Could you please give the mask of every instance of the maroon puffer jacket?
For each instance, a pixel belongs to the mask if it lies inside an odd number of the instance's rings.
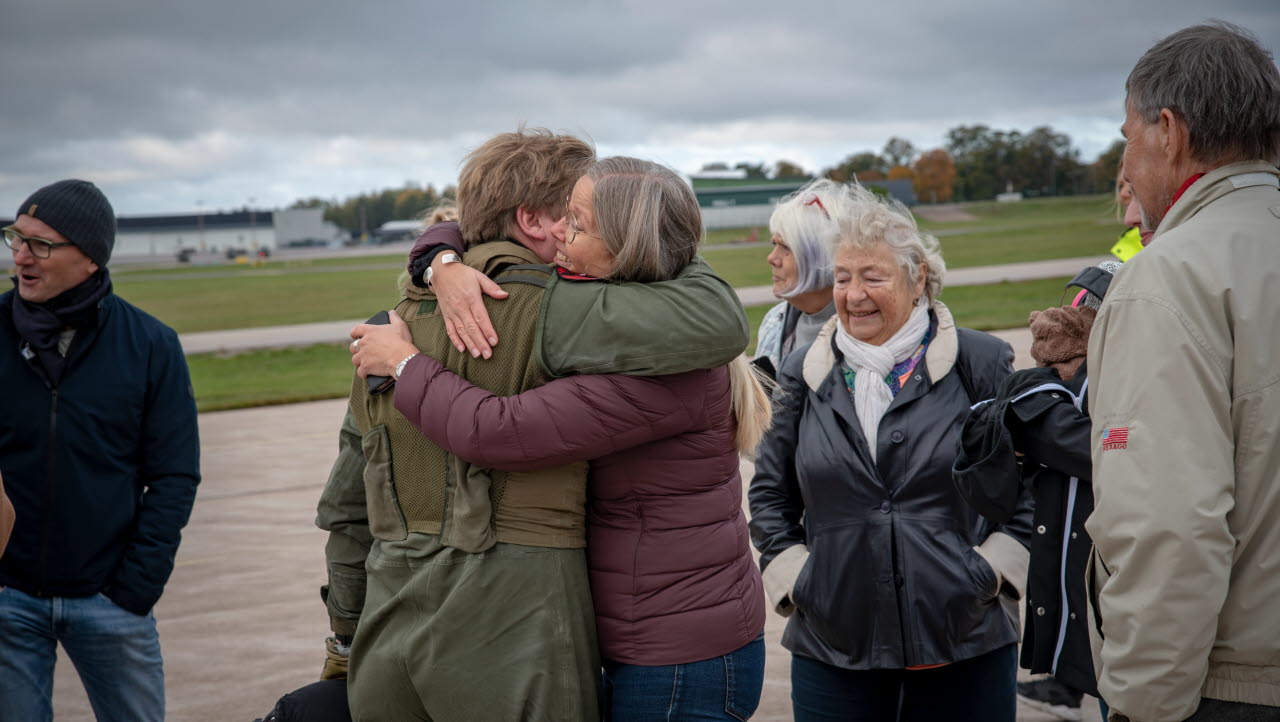
[[[725,655],[749,643],[763,630],[765,610],[761,578],[752,557],[745,517],[728,371],[724,367],[665,376],[588,375],[560,379],[515,397],[498,397],[465,381],[431,358],[419,355],[408,363],[395,389],[395,407],[433,442],[474,464],[508,471],[549,468],[584,459],[591,460],[587,525],[590,575],[602,656],[618,662],[642,665],[682,664]]]

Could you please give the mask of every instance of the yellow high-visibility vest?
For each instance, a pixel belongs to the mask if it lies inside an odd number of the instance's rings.
[[[1124,233],[1120,237],[1110,250],[1112,254],[1118,258],[1121,262],[1126,262],[1143,249],[1139,229],[1135,227],[1129,229]]]

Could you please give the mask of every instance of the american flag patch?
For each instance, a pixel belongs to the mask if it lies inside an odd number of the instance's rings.
[[[1129,435],[1129,427],[1124,426],[1122,427],[1112,427],[1105,429],[1102,434],[1102,450],[1107,450],[1126,449]]]

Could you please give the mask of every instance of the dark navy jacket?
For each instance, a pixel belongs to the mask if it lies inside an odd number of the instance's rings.
[[[102,299],[97,327],[77,331],[68,351],[68,366],[58,387],[51,387],[37,361],[25,359],[12,317],[13,291],[0,296],[0,377],[5,383],[0,399],[0,471],[18,516],[11,541],[0,562],[0,586],[12,586],[31,595],[79,597],[102,593],[126,610],[145,615],[157,602],[173,568],[181,530],[188,521],[200,476],[196,409],[185,359],[175,331],[113,294]]]

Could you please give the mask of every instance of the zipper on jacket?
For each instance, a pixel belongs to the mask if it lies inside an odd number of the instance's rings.
[[[37,596],[46,596],[48,551],[55,501],[55,469],[56,423],[58,407],[58,387],[51,386],[51,407],[49,421],[49,438],[46,470],[45,507],[42,514],[43,522],[41,529],[40,554],[40,573]]]

